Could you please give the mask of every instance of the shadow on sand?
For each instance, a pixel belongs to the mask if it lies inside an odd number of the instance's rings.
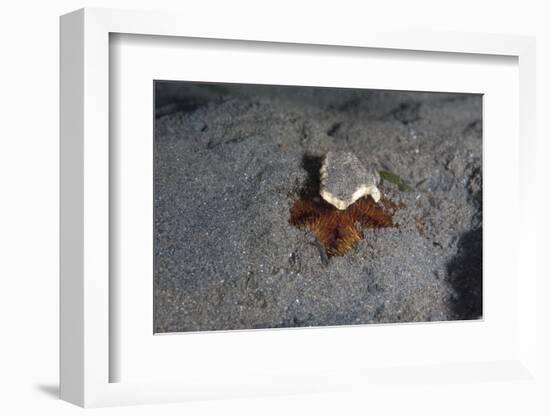
[[[469,231],[462,235],[459,241],[457,254],[447,265],[448,276],[448,281],[455,291],[456,295],[451,302],[451,310],[453,315],[453,319],[464,320],[480,319],[482,316],[482,229],[481,227],[476,230]]]

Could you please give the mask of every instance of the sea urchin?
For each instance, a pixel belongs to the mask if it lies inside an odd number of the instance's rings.
[[[393,212],[397,207],[395,203],[383,198],[377,204],[370,195],[359,199],[344,210],[340,210],[318,197],[297,199],[290,208],[290,224],[299,228],[308,228],[325,248],[327,255],[332,256],[341,256],[353,248],[359,240],[363,239],[363,229],[374,228],[396,227],[392,220]]]

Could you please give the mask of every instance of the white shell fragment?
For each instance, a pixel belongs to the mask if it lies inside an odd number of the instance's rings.
[[[377,172],[367,170],[353,153],[341,151],[335,152],[332,151],[327,153],[323,161],[320,172],[320,194],[323,199],[334,206],[338,209],[343,210],[352,204],[360,198],[364,196],[370,195],[376,203],[379,201],[381,196],[379,189],[377,188],[380,178]]]

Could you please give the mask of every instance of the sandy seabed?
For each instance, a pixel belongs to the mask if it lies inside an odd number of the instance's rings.
[[[154,144],[154,264],[154,332],[171,332],[477,319],[482,315],[482,95],[312,88],[156,82]],[[364,238],[344,256],[329,256],[312,233],[289,225],[289,208],[300,193],[312,191],[322,155],[331,150],[347,150],[355,153],[365,164],[399,175],[412,190],[400,191],[395,184],[383,180],[380,187],[385,197],[403,205],[392,218],[400,227],[365,231]]]

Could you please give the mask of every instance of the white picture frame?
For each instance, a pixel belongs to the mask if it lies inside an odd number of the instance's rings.
[[[517,58],[519,69],[519,173],[517,192],[519,213],[523,213],[517,232],[517,272],[522,274],[517,296],[518,345],[513,354],[495,361],[431,364],[415,369],[415,377],[432,380],[436,374],[443,379],[458,379],[479,382],[488,374],[510,380],[536,380],[536,302],[535,237],[536,219],[529,209],[534,203],[533,184],[526,171],[535,162],[535,40],[529,37],[479,34],[381,31],[373,29],[328,34],[323,28],[313,25],[307,32],[292,26],[282,29],[276,25],[239,25],[238,29],[231,23],[222,19],[206,26],[203,21],[175,14],[96,9],[83,9],[64,16],[61,20],[61,329],[60,350],[61,398],[81,406],[101,406],[190,400],[198,398],[237,397],[270,394],[331,391],[383,380],[387,383],[407,378],[410,371],[384,367],[366,372],[345,368],[332,370],[322,380],[317,373],[297,374],[280,374],[265,380],[240,380],[235,384],[235,374],[221,374],[214,380],[210,378],[148,382],[111,382],[110,365],[119,358],[110,347],[111,332],[110,313],[115,306],[111,296],[109,246],[111,219],[109,214],[111,161],[109,150],[109,35],[115,33],[193,38],[240,40],[287,44],[320,45],[461,54],[503,55]]]

